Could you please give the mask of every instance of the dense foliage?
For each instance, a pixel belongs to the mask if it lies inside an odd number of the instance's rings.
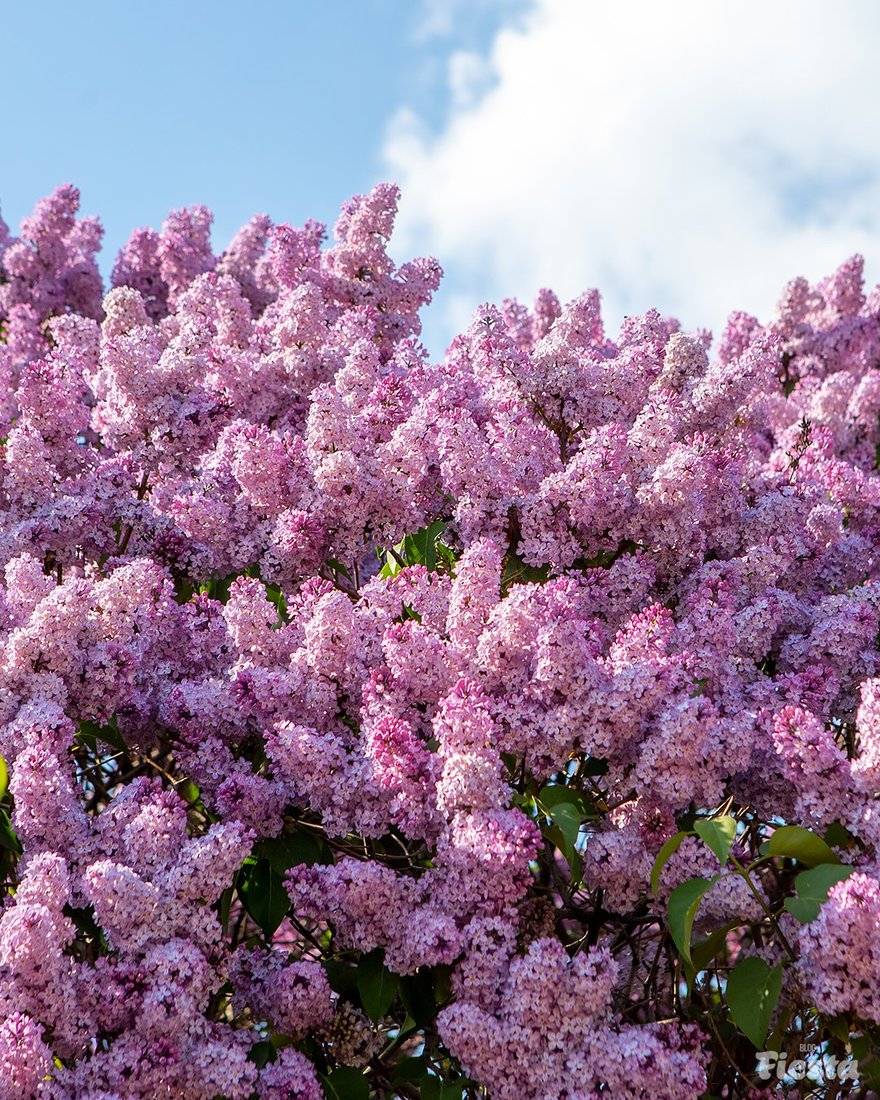
[[[95,260],[101,234],[68,186],[41,202],[15,239],[0,221],[0,876],[0,1096],[8,1098],[393,1098],[527,1100],[785,1095],[833,1096],[880,1087],[880,323],[880,291],[864,297],[859,257],[816,286],[794,279],[769,325],[734,312],[712,357],[708,332],[687,334],[655,312],[627,319],[614,340],[604,332],[595,291],[563,307],[546,291],[530,311],[513,301],[485,307],[435,366],[419,343],[419,315],[441,278],[433,260],[395,266],[386,255],[398,194],[387,184],[345,204],[330,248],[318,223],[295,229],[257,216],[215,257],[204,207],[173,212],[160,233],[138,229],[118,256],[106,296]]]

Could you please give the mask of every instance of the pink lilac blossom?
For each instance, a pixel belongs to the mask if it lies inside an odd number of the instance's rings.
[[[543,289],[531,309],[511,299],[483,306],[436,365],[419,342],[421,312],[439,285],[440,266],[429,257],[398,264],[387,253],[400,194],[387,183],[344,204],[328,248],[319,222],[294,227],[258,214],[215,256],[205,206],[173,211],[161,229],[136,229],[103,288],[96,258],[101,232],[69,185],[42,201],[15,237],[0,223],[0,744],[11,777],[1,805],[0,1088],[17,1097],[320,1097],[319,1073],[354,1066],[384,1090],[382,1050],[408,1011],[401,993],[376,1025],[359,1008],[358,972],[367,955],[413,986],[428,982],[440,1013],[418,1027],[454,1073],[463,1068],[497,1100],[512,1097],[729,1094],[731,1066],[693,1026],[670,1021],[670,1002],[627,1000],[625,970],[641,975],[626,929],[662,933],[669,895],[686,880],[718,873],[716,856],[690,835],[649,886],[656,855],[683,824],[730,807],[744,824],[733,857],[747,861],[780,821],[826,832],[857,873],[834,888],[817,921],[793,932],[799,983],[785,979],[790,1006],[880,1023],[868,992],[875,984],[880,592],[880,289],[866,290],[859,256],[816,285],[794,279],[769,323],[733,312],[718,345],[652,310],[607,331],[597,290],[564,304]],[[748,950],[748,927],[768,929],[761,901],[730,873],[707,893],[696,926],[741,920],[731,954]],[[757,895],[781,909],[782,899],[768,874]]]
[[[802,928],[799,936],[800,958],[798,967],[801,980],[819,1010],[830,1015],[850,1013],[866,1023],[880,1024],[880,1000],[877,995],[880,964],[876,943],[876,932],[880,911],[880,886],[873,876],[856,872],[844,881],[831,887],[826,904],[822,906],[818,918]]]

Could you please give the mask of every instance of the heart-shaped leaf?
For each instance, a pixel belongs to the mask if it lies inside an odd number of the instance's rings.
[[[720,817],[698,820],[694,824],[694,831],[716,855],[722,866],[726,866],[737,828],[737,822],[733,817],[726,815]]]
[[[770,968],[762,959],[752,956],[741,960],[729,975],[726,990],[726,997],[732,1020],[750,1040],[758,1051],[762,1049],[768,1033],[771,1018],[780,994],[782,982],[782,964]]]
[[[660,849],[654,863],[650,878],[651,889],[654,894],[658,892],[660,876],[664,866],[681,845],[684,840],[691,833],[683,831],[675,834],[664,843]]]
[[[784,905],[790,914],[802,923],[809,923],[818,917],[821,905],[828,899],[828,892],[833,885],[848,878],[853,872],[853,867],[836,864],[821,864],[816,867],[798,874],[795,880],[795,886],[798,896],[794,898],[785,898]]]
[[[370,1093],[368,1081],[361,1071],[353,1067],[343,1066],[334,1070],[329,1074],[322,1077],[322,1084],[325,1096],[329,1100],[369,1100]]]
[[[362,1005],[370,1019],[376,1023],[383,1017],[394,1001],[399,985],[399,977],[388,970],[384,963],[384,951],[379,949],[363,956],[358,965],[357,986]]]
[[[669,899],[668,912],[668,925],[670,934],[680,953],[687,962],[692,964],[691,949],[691,934],[696,914],[703,897],[722,876],[718,875],[710,879],[699,877],[689,879],[674,889]]]
[[[821,864],[840,864],[840,859],[822,838],[800,826],[782,826],[774,831],[764,849],[768,855],[776,855],[796,859],[811,868]]]
[[[271,937],[277,930],[288,911],[291,902],[284,887],[284,880],[265,858],[255,859],[248,858],[238,874],[236,885],[243,904],[248,913],[266,935]]]

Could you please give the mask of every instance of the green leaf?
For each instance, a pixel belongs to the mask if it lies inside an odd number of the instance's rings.
[[[839,822],[836,821],[831,823],[826,830],[824,836],[825,842],[830,846],[834,847],[847,848],[851,846],[853,839],[853,835]]]
[[[437,521],[412,536],[409,536],[404,540],[408,559],[414,564],[424,564],[430,571],[435,571],[437,567],[437,560],[436,541],[445,529],[446,525],[444,521]]]
[[[821,864],[811,869],[800,873],[795,877],[795,886],[798,896],[794,898],[789,897],[784,900],[784,905],[788,912],[802,923],[809,923],[818,917],[821,905],[828,899],[828,892],[833,885],[848,878],[854,871],[854,867],[835,864]]]
[[[401,560],[405,566],[423,565],[430,571],[436,571],[441,560],[446,568],[454,562],[455,557],[451,549],[438,541],[446,526],[444,521],[438,520],[415,533],[404,537],[394,548],[394,554],[386,553],[386,559],[380,577],[393,577],[401,570]]]
[[[427,1058],[422,1055],[416,1057],[406,1058],[395,1067],[392,1077],[392,1084],[410,1083],[414,1084],[420,1082],[425,1075],[427,1064]]]
[[[699,877],[689,879],[674,889],[669,899],[667,920],[670,934],[680,953],[692,965],[691,944],[691,935],[694,921],[702,898],[722,876],[717,875],[710,879]]]
[[[761,847],[767,854],[796,859],[810,868],[822,864],[839,864],[840,860],[826,842],[820,837],[806,829],[799,826],[782,826],[774,831],[766,845]]]
[[[247,1057],[252,1062],[260,1069],[264,1068],[269,1062],[276,1059],[276,1051],[272,1041],[264,1040],[256,1043],[251,1047]]]
[[[421,1082],[420,1090],[421,1100],[461,1100],[464,1082],[460,1081],[444,1082],[440,1077],[426,1073]]]
[[[354,580],[353,579],[350,572],[346,566],[337,559],[333,558],[326,559],[326,564],[332,568],[336,572],[340,574],[350,581]]]
[[[278,625],[283,625],[289,622],[289,618],[285,595],[278,584],[270,584],[264,581],[264,585],[267,598],[274,607],[278,616]]]
[[[701,838],[717,857],[722,867],[726,866],[737,828],[737,822],[733,817],[727,815],[719,817],[694,821],[694,832]]]
[[[8,786],[8,768],[5,760],[0,754],[0,801],[4,797]]]
[[[118,751],[127,751],[127,746],[119,731],[117,720],[114,714],[105,724],[86,720],[79,723],[77,734],[79,739],[96,753],[100,752],[96,741],[101,740]]]
[[[290,906],[290,900],[285,890],[282,876],[272,868],[268,860],[264,858],[255,859],[249,858],[238,873],[236,884],[240,898],[247,912],[267,936],[271,937],[279,927]]]
[[[328,1075],[321,1077],[325,1097],[329,1100],[369,1100],[369,1087],[367,1079],[362,1072],[352,1067],[343,1066],[334,1070]]]
[[[357,967],[357,987],[363,1007],[370,1019],[376,1024],[383,1017],[394,1001],[399,985],[399,977],[388,970],[384,963],[384,950],[378,949],[362,957]]]
[[[698,973],[709,965],[725,947],[728,933],[734,928],[738,927],[741,922],[731,921],[715,930],[708,936],[698,941],[692,945],[692,960],[694,971]]]
[[[541,791],[538,797],[540,804],[548,811],[555,806],[565,803],[575,806],[582,814],[586,809],[585,799],[582,791],[559,784],[547,784]]]
[[[576,846],[582,821],[582,815],[579,809],[570,802],[560,802],[549,808],[549,815],[558,827],[570,845],[573,850]]]
[[[549,566],[534,567],[528,564],[514,553],[510,553],[504,560],[502,570],[501,585],[502,595],[506,596],[513,585],[532,583],[540,584],[548,579],[550,572]]]
[[[858,1063],[859,1075],[863,1085],[875,1089],[880,1087],[880,1064],[875,1053],[875,1049],[868,1035],[853,1035],[850,1040],[852,1051]]]
[[[399,988],[403,1005],[417,1027],[421,1028],[426,1026],[433,1018],[436,1012],[436,1002],[434,984],[434,976],[430,968],[422,967],[414,974],[401,977]]]
[[[782,963],[771,969],[762,959],[755,957],[747,957],[739,962],[728,977],[726,996],[731,1018],[758,1050],[762,1049],[768,1033],[771,1018],[780,994],[782,982]]]
[[[282,877],[292,867],[303,864],[310,866],[319,863],[327,862],[327,854],[322,841],[313,833],[302,829],[276,837],[262,840],[255,847],[255,857],[266,859],[274,870]]]
[[[106,955],[109,951],[109,946],[103,929],[97,924],[93,907],[76,907],[66,904],[63,909],[64,914],[73,922],[79,933],[79,939],[87,945],[96,953],[100,955]]]
[[[358,979],[358,972],[357,967],[342,959],[332,958],[321,961],[331,987],[336,992],[343,995],[352,993],[357,989]]]
[[[560,851],[568,863],[574,879],[579,880],[583,872],[583,859],[573,844],[559,826],[555,825],[547,826],[542,830],[543,837]]]
[[[228,934],[231,905],[235,891],[232,886],[224,890],[219,899],[218,914],[224,934]]]
[[[831,1035],[845,1044],[849,1042],[850,1029],[849,1024],[849,1018],[845,1015],[840,1015],[826,1018],[825,1023],[827,1028]]]
[[[194,808],[203,808],[201,800],[201,795],[199,787],[190,779],[186,779],[177,785],[176,790],[179,795]]]
[[[691,833],[683,831],[675,834],[662,845],[655,860],[650,877],[651,890],[656,895],[658,890],[660,877],[663,868],[668,861],[681,845],[684,840]]]
[[[5,811],[0,810],[0,847],[12,852],[17,855],[21,855],[23,851],[21,844],[12,826],[10,818]]]

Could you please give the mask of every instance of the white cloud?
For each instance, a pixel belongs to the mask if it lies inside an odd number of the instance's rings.
[[[441,132],[431,134],[411,110],[403,109],[391,123],[384,152],[390,173],[404,188],[395,246],[400,254],[435,253],[448,272],[445,336],[465,324],[477,303],[514,294],[528,301],[545,284],[567,299],[591,286],[600,287],[611,328],[626,314],[654,306],[678,316],[686,327],[705,325],[719,331],[728,312],[737,308],[768,316],[785,281],[798,273],[817,279],[855,251],[865,252],[870,276],[880,269],[880,116],[876,69],[880,6],[870,0],[830,4],[825,0],[633,0],[603,4],[588,0],[537,0],[528,16],[497,31],[485,58],[454,51],[448,65],[450,112]]]
[[[414,29],[414,37],[418,41],[458,37],[465,26],[472,26],[486,18],[496,18],[500,15],[513,14],[517,9],[521,9],[526,0],[422,0],[416,9]]]

